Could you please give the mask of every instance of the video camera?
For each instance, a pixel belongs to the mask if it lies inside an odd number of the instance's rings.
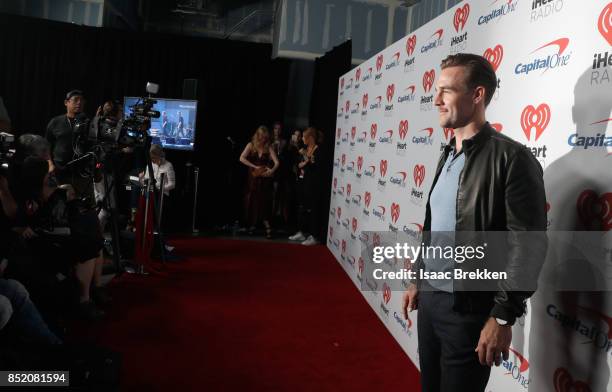
[[[0,132],[0,175],[6,176],[8,172],[10,165],[11,160],[15,152],[14,146],[15,142],[15,136],[11,134],[4,132]]]

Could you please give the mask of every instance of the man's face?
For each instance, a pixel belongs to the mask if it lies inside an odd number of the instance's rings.
[[[84,97],[76,95],[78,96],[74,96],[67,100],[65,100],[65,104],[68,113],[76,114],[81,113],[84,109],[85,102]]]
[[[474,90],[468,88],[466,81],[466,72],[464,67],[457,66],[443,69],[436,83],[436,93],[434,103],[438,108],[440,126],[446,128],[461,128],[470,122],[474,116],[476,105],[474,101]]]

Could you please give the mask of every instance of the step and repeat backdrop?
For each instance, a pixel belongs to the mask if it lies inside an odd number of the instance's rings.
[[[362,246],[372,242],[366,231],[400,232],[415,237],[421,232],[425,205],[441,149],[453,137],[453,129],[440,128],[434,100],[436,78],[440,72],[440,61],[449,54],[464,52],[481,54],[489,60],[498,75],[498,88],[487,112],[487,118],[495,129],[526,145],[543,166],[546,186],[549,231],[594,231],[607,260],[612,263],[612,2],[595,0],[478,0],[463,2],[389,47],[340,78],[339,83],[334,169],[329,224],[328,247],[386,326],[414,363],[418,366],[417,311],[404,321],[401,309],[402,294],[363,274]],[[542,286],[529,303],[527,315],[514,325],[510,359],[494,370],[487,391],[612,391],[612,296],[610,292],[555,292],[553,287]],[[552,253],[563,254],[568,249],[551,249]]]

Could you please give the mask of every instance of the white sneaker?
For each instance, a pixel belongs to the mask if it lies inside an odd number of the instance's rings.
[[[300,243],[303,245],[308,246],[310,246],[319,244],[319,243],[311,234],[307,239]]]
[[[287,238],[290,240],[293,241],[303,241],[307,238],[304,235],[301,231],[299,231],[293,235]]]

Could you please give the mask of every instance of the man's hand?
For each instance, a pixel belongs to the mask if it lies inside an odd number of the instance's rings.
[[[404,317],[407,321],[408,317],[408,313],[418,308],[418,290],[415,284],[411,283],[405,292],[403,296],[403,303],[402,307]]]
[[[502,356],[505,361],[509,358],[509,349],[512,338],[512,330],[511,326],[503,326],[498,324],[495,319],[491,317],[488,320],[482,330],[477,348],[475,350],[478,354],[481,365],[498,366],[501,364]]]

